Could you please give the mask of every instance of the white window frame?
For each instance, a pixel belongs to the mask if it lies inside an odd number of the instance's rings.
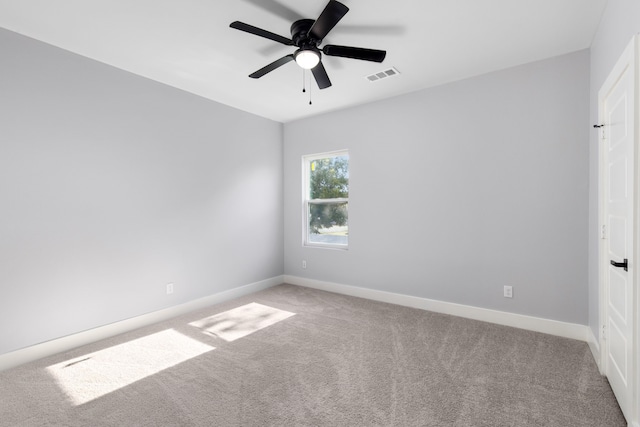
[[[337,157],[346,156],[350,159],[349,151],[346,149],[334,151],[302,156],[303,182],[302,206],[303,228],[303,246],[309,247],[348,250],[349,243],[347,238],[347,243],[343,244],[316,242],[309,241],[309,220],[310,204],[328,204],[333,204],[348,203],[350,198],[318,199],[309,199],[310,195],[310,170],[312,161],[333,157]]]

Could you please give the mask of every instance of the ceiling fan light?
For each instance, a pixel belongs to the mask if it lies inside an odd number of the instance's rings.
[[[306,69],[311,69],[315,67],[319,63],[320,59],[319,53],[313,50],[300,50],[296,52],[295,57],[296,62],[301,68]]]

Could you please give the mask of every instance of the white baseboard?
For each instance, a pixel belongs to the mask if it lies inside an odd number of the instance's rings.
[[[581,325],[493,310],[405,295],[310,279],[295,276],[286,275],[275,277],[232,289],[182,304],[96,328],[56,339],[0,355],[0,371],[110,337],[165,320],[196,310],[285,283],[384,302],[477,320],[580,340],[588,343],[595,358],[599,363],[599,346],[589,327]]]
[[[285,283],[353,296],[415,308],[446,314],[508,326],[579,340],[584,342],[588,341],[588,326],[540,318],[452,303],[418,297],[327,282],[295,276],[285,275],[283,279]]]
[[[601,352],[599,340],[596,337],[590,327],[587,327],[587,342],[591,351],[593,357],[599,369],[600,373],[603,373],[601,363]]]
[[[235,288],[175,306],[145,314],[135,317],[49,341],[0,355],[0,371],[7,369],[32,361],[62,352],[103,339],[166,320],[193,311],[262,290],[278,285],[283,283],[284,276],[278,276]]]

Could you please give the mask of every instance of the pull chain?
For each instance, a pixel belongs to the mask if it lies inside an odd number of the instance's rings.
[[[303,69],[303,87],[302,92],[305,93],[306,93],[306,69]],[[311,87],[312,85],[311,80],[311,76],[309,76],[309,105],[312,105],[311,96]]]
[[[304,93],[306,92],[305,85],[306,82],[305,79],[306,70],[304,68],[303,70],[303,87],[302,92]]]

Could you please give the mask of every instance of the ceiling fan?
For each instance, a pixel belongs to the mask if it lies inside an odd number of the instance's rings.
[[[230,27],[278,42],[288,46],[295,46],[299,48],[292,54],[287,55],[250,74],[249,77],[257,79],[291,61],[295,60],[298,65],[304,69],[310,69],[320,89],[331,87],[331,82],[321,60],[321,52],[326,55],[378,62],[383,62],[387,51],[346,46],[332,45],[319,46],[324,38],[344,16],[350,10],[346,5],[334,0],[330,0],[316,21],[309,19],[299,19],[291,24],[291,39],[279,35],[257,27],[238,21],[231,23]]]

